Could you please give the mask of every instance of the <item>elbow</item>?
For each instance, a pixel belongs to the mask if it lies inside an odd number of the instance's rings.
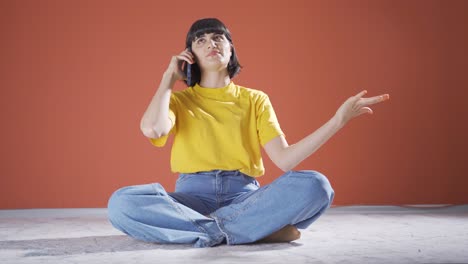
[[[291,170],[293,168],[291,167],[280,167],[280,168],[283,172],[287,172]]]
[[[294,167],[293,162],[290,157],[290,155],[287,151],[287,147],[282,149],[278,149],[275,151],[271,151],[270,149],[269,154],[270,158],[276,166],[284,172],[286,172],[290,170]]]
[[[140,122],[140,129],[143,134],[147,137],[150,138],[154,138],[155,136],[155,134],[152,128],[152,127],[149,122],[145,121],[144,117]]]
[[[293,166],[284,162],[277,162],[276,164],[278,168],[279,168],[284,172],[290,171],[293,167]]]
[[[283,172],[287,172],[291,170],[295,167],[296,167],[298,163],[293,154],[289,152],[286,152],[286,148],[276,159],[275,165],[276,164],[278,168],[280,168]]]
[[[141,131],[144,135],[145,136],[149,138],[156,138],[156,134],[154,130],[150,128],[142,127],[141,126]]]
[[[153,126],[145,125],[142,124],[140,127],[141,132],[147,137],[150,138],[159,138],[168,134],[170,132],[166,130],[168,129],[158,129],[158,127],[157,126]]]
[[[141,129],[142,132],[146,137],[151,138],[159,138],[165,136],[169,134],[169,131],[161,131],[149,128],[150,129],[146,128],[145,129]]]
[[[142,120],[140,123],[140,129],[145,136],[151,138],[160,138],[160,137],[168,135],[172,128],[172,122],[168,117],[167,120],[158,120],[154,123],[153,123],[149,121]]]
[[[168,134],[168,132],[160,132],[156,130],[149,128],[142,128],[141,130],[144,135],[149,138],[159,138]]]

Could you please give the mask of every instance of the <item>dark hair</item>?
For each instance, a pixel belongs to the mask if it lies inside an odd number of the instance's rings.
[[[229,62],[227,68],[230,78],[232,78],[237,75],[240,71],[242,67],[239,62],[237,56],[232,40],[231,35],[229,31],[226,27],[219,19],[213,18],[205,18],[196,21],[193,23],[188,32],[186,38],[186,46],[191,52],[191,46],[193,41],[197,38],[207,33],[213,33],[222,34],[226,36],[231,45],[232,49],[232,54]],[[190,83],[187,79],[183,81],[189,86],[192,86],[200,82],[201,78],[201,72],[199,67],[197,63],[191,65],[191,69],[190,76],[191,74]],[[184,73],[187,73],[187,62],[183,68]]]

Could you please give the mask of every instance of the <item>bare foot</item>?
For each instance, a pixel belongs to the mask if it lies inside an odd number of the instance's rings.
[[[292,225],[286,225],[286,226],[279,230],[262,239],[256,242],[261,243],[275,243],[288,242],[299,239],[301,235],[300,231],[294,226]]]

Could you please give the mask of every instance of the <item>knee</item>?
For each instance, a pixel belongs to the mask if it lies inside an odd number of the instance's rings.
[[[119,221],[117,220],[122,217],[125,210],[124,208],[128,208],[129,207],[128,196],[125,192],[127,188],[128,187],[124,187],[117,190],[110,196],[107,207],[109,220],[114,224]]]
[[[116,225],[118,223],[124,222],[125,218],[127,218],[130,213],[134,212],[138,202],[134,199],[137,199],[138,193],[142,190],[144,186],[127,186],[119,189],[114,192],[109,198],[107,207],[108,213],[108,217],[112,224]]]
[[[314,199],[318,199],[322,201],[328,205],[328,208],[332,204],[334,196],[334,191],[327,177],[323,174],[317,171],[311,170],[302,170],[298,171],[290,171],[290,176],[301,179],[300,186],[305,189],[306,192],[312,192]]]
[[[163,187],[158,182],[153,184],[148,184],[129,186],[124,187],[117,190],[110,196],[107,207],[108,213],[108,217],[112,224],[117,225],[126,222],[126,220],[137,217],[139,210],[151,204],[153,208],[159,203],[165,202],[163,198],[159,199],[161,197],[167,195]]]

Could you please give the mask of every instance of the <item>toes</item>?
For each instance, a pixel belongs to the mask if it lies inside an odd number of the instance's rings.
[[[301,237],[301,232],[299,231],[297,231],[297,234],[295,240],[302,238]]]

